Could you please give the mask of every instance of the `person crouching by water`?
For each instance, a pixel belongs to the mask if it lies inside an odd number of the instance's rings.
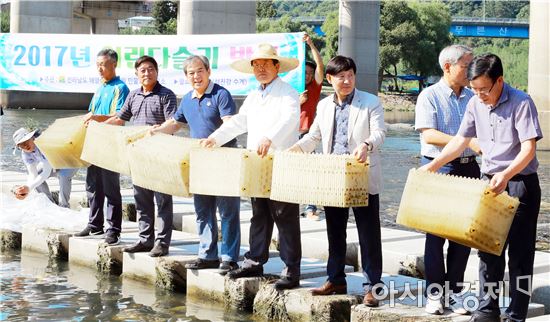
[[[34,141],[38,134],[37,130],[30,131],[24,128],[19,128],[13,135],[14,144],[22,151],[22,159],[27,169],[28,176],[26,185],[15,186],[12,190],[16,198],[23,201],[28,195],[30,191],[34,189],[38,192],[43,193],[53,202],[55,203],[46,180],[50,177],[54,176],[58,178],[60,187],[59,196],[59,206],[67,208],[71,207],[69,203],[72,183],[72,178],[78,169],[53,169],[48,161],[36,145]]]

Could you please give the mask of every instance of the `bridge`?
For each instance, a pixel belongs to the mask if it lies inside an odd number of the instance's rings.
[[[483,37],[506,38],[510,38],[529,39],[529,21],[507,18],[487,18],[465,17],[453,17],[450,29],[450,33],[457,37]],[[321,36],[326,34],[320,29],[325,19],[325,17],[299,17],[295,20],[312,27],[315,33]],[[279,18],[272,18],[273,21]]]

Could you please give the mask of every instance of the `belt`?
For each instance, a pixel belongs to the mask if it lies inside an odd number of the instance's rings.
[[[521,174],[517,174],[510,179],[509,181],[521,181],[527,179],[537,176],[537,172],[525,175]],[[485,176],[491,180],[494,175],[492,174],[482,173],[483,176]]]
[[[465,164],[476,161],[476,156],[466,156],[468,157],[463,157],[457,158],[449,162],[449,163],[454,164]],[[422,156],[425,157],[426,159],[433,160],[434,158],[426,156]]]

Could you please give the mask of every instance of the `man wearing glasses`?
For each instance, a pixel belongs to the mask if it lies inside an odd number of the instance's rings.
[[[476,322],[501,321],[498,298],[499,284],[503,281],[505,268],[505,255],[504,250],[508,249],[508,263],[511,301],[504,314],[504,321],[522,321],[526,318],[530,295],[530,281],[532,277],[535,248],[537,220],[541,201],[541,192],[537,173],[536,142],[543,137],[539,122],[536,108],[532,100],[527,94],[512,87],[504,82],[502,63],[498,56],[490,54],[475,57],[468,67],[468,77],[471,88],[477,96],[470,100],[458,133],[445,147],[439,156],[420,169],[431,171],[436,171],[445,164],[459,156],[474,137],[478,138],[480,147],[483,152],[481,171],[484,179],[489,181],[489,188],[497,194],[507,191],[509,195],[519,198],[520,204],[508,235],[508,240],[500,256],[479,251],[480,305],[470,320]]]
[[[420,132],[421,152],[421,165],[426,164],[438,156],[446,144],[451,140],[458,130],[467,105],[474,94],[471,90],[465,87],[468,83],[467,75],[468,65],[473,59],[472,50],[466,46],[458,45],[452,45],[443,49],[439,56],[439,63],[444,75],[439,82],[421,92],[418,97],[415,112],[415,129]],[[465,272],[470,252],[470,248],[449,240],[446,257],[444,253],[444,246],[446,239],[427,233],[425,243],[424,253],[426,286],[426,312],[438,315],[444,313],[444,304],[455,313],[462,314],[467,314],[460,295]],[[475,153],[480,151],[475,137],[470,142],[469,147],[457,158],[441,167],[438,172],[448,174],[473,178],[480,178],[480,169],[477,163]]]

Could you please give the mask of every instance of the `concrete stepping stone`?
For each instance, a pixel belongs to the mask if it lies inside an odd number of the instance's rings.
[[[124,277],[140,280],[149,283],[154,284],[158,287],[170,290],[185,292],[187,281],[187,271],[185,264],[193,262],[197,259],[199,246],[197,242],[194,244],[189,244],[171,245],[169,249],[169,255],[155,258],[149,256],[147,252],[139,253],[127,253],[123,252],[123,269],[122,273]],[[249,249],[245,247],[241,247],[240,252],[240,258]],[[277,254],[271,251],[269,256],[274,256]],[[218,252],[220,253],[221,246],[218,242]]]
[[[137,223],[131,223],[135,226],[131,229],[123,229],[121,236],[120,244],[112,246],[107,245],[104,241],[104,235],[98,236],[82,237],[84,238],[76,237],[70,238],[70,249],[72,250],[69,254],[69,263],[78,264],[96,269],[101,272],[117,275],[122,274],[123,258],[123,249],[135,243],[139,240]],[[172,245],[198,244],[198,236],[183,232],[173,231],[172,236]]]
[[[22,238],[22,234],[20,232],[16,232],[9,230],[4,229],[0,229],[0,252],[2,252],[10,250],[16,250],[21,249]]]
[[[264,266],[264,277],[248,278],[242,278],[233,280],[219,274],[217,269],[193,270],[188,270],[187,291],[188,296],[216,301],[237,308],[252,311],[252,304],[255,296],[260,286],[263,281],[272,281],[278,278],[285,265],[279,257],[271,257]],[[308,258],[302,258],[301,265],[301,279],[305,279],[318,277],[326,275],[326,262],[318,259]],[[354,267],[346,266],[346,272],[352,272]]]
[[[355,305],[351,308],[351,322],[384,321],[396,320],[397,321],[441,321],[464,322],[469,321],[471,316],[467,315],[460,315],[446,309],[443,315],[433,315],[426,313],[423,306],[415,305],[415,301],[410,305],[398,302],[390,304],[385,301],[379,308],[371,308],[364,305],[363,304]],[[530,303],[528,310],[528,318],[539,316],[544,314],[544,306],[534,303]],[[501,314],[504,313],[505,308],[501,308]]]
[[[69,253],[69,238],[77,231],[67,231],[56,229],[51,229],[39,228],[32,225],[24,225],[22,228],[22,233],[21,248],[27,250],[47,254],[49,258],[62,258],[66,259]]]
[[[254,313],[266,319],[298,321],[306,320],[325,321],[349,321],[350,314],[352,305],[361,303],[365,292],[363,285],[365,278],[361,272],[348,273],[346,278],[348,289],[345,295],[311,296],[311,289],[319,287],[326,281],[326,277],[321,277],[302,280],[300,289],[288,290],[279,293],[262,284],[254,301]],[[381,299],[391,297],[403,296],[410,293],[414,297],[423,281],[410,277],[384,274],[381,279],[388,288],[381,295]]]

